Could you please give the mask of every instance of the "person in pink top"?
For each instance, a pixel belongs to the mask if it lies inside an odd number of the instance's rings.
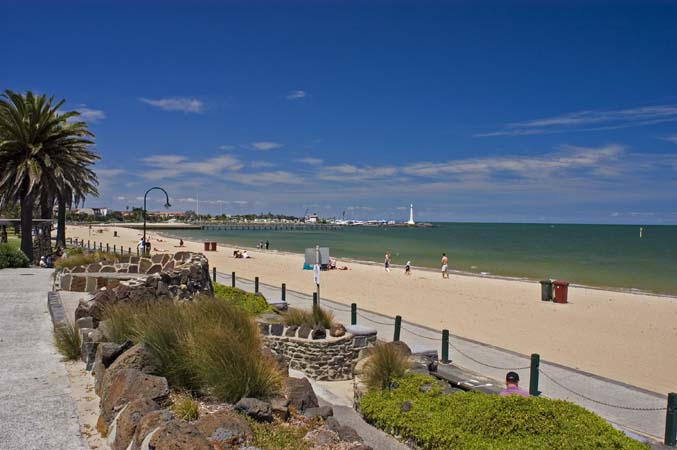
[[[515,372],[512,371],[507,373],[506,378],[506,387],[502,392],[501,390],[500,396],[518,395],[525,397],[529,397],[529,393],[519,388],[519,375]]]

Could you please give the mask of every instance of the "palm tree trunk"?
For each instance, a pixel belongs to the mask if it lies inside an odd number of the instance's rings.
[[[66,244],[66,230],[65,226],[66,218],[66,204],[64,196],[58,193],[58,208],[57,237],[56,242],[59,247],[65,248]]]
[[[53,195],[47,192],[42,191],[40,195],[40,201],[41,219],[51,219],[53,216],[53,210],[54,200]]]
[[[20,201],[21,213],[21,249],[31,262],[33,260],[33,242],[32,238],[33,218],[32,216],[33,212],[33,194],[28,194],[21,197]]]

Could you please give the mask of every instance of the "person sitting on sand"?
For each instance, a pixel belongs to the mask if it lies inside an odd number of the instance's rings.
[[[179,247],[184,247],[184,242],[181,238],[179,242]]]
[[[519,375],[515,372],[511,371],[506,374],[506,387],[502,392],[501,390],[500,396],[519,395],[517,396],[529,397],[529,393],[519,388]]]
[[[241,257],[244,259],[246,259],[250,258],[248,254],[247,250],[244,250]]]
[[[409,261],[407,261],[405,265],[405,275],[411,275],[411,262]]]

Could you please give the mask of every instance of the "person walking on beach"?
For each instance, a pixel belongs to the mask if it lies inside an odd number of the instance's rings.
[[[500,396],[519,395],[517,396],[530,397],[529,393],[519,388],[519,375],[515,372],[511,371],[506,374],[506,388],[500,392]]]
[[[409,261],[407,261],[405,265],[405,275],[409,276],[410,274],[411,276],[411,262]]]
[[[266,240],[265,245],[265,249],[267,250],[269,249],[269,245],[270,245],[268,240]]]
[[[390,272],[391,256],[390,251],[387,251],[385,255],[385,270],[386,272]]]
[[[449,278],[448,271],[448,258],[444,252],[442,255],[441,263],[442,265],[441,270],[443,279],[447,279]]]

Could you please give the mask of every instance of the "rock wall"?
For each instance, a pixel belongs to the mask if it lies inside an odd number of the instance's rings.
[[[294,335],[296,331],[293,327],[285,328],[280,324],[260,324],[264,345],[275,353],[284,357],[290,368],[302,371],[307,376],[316,380],[350,380],[353,376],[353,370],[360,351],[375,342],[377,336],[355,336],[349,333],[339,337],[331,337],[328,332],[325,339],[308,339]],[[293,336],[287,336],[288,331]]]
[[[205,280],[209,280],[209,267],[207,258],[199,253],[181,252],[174,254],[157,254],[149,257],[129,256],[119,257],[115,263],[99,262],[86,265],[60,269],[55,278],[55,289],[82,292],[88,292],[92,293],[104,287],[112,289],[118,286],[121,281],[137,278],[143,278],[148,275],[161,274],[163,279],[170,278],[173,284],[187,284],[191,282],[205,284]],[[208,282],[210,290],[212,284]]]

